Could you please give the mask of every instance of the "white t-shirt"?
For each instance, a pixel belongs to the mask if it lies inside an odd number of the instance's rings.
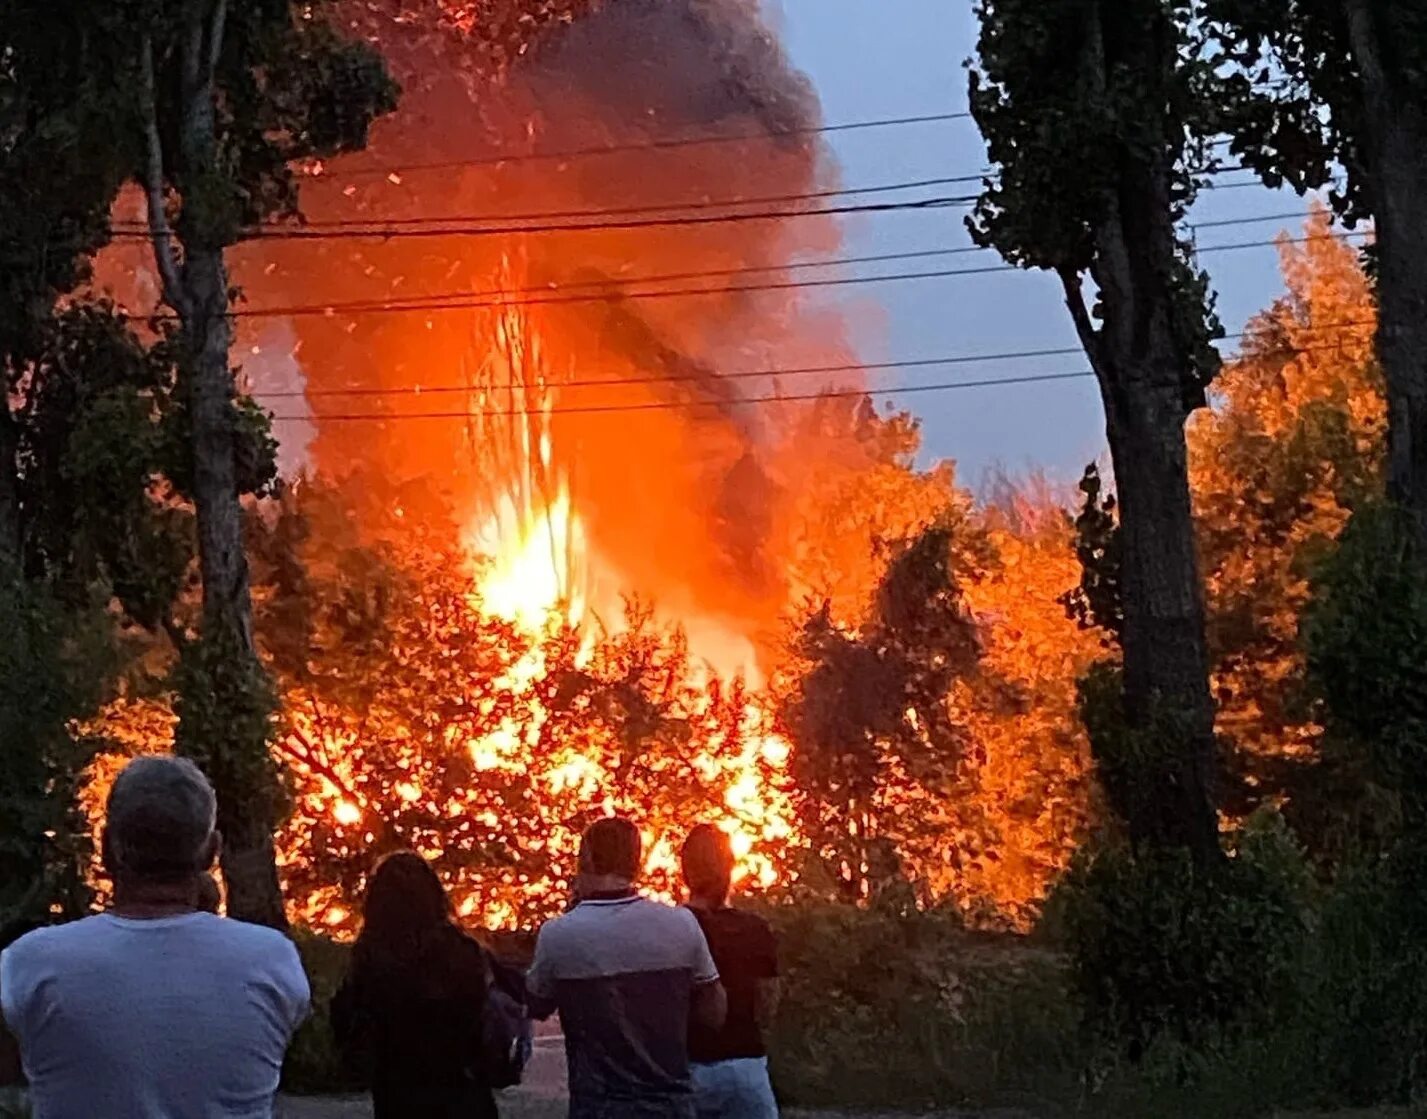
[[[19,1042],[37,1119],[271,1119],[284,1052],[309,1009],[310,988],[293,944],[277,931],[203,913],[151,919],[125,919],[106,914],[29,933],[0,954],[0,1013]]]

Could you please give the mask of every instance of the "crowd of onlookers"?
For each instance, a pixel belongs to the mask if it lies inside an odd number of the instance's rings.
[[[498,1115],[497,1090],[518,1082],[530,1050],[530,1021],[557,1014],[566,1040],[572,1119],[763,1119],[777,1115],[761,1032],[777,1002],[776,944],[764,920],[727,904],[735,862],[726,834],[709,825],[693,828],[681,851],[688,903],[678,908],[645,897],[634,888],[642,863],[641,835],[631,822],[613,816],[591,824],[583,838],[567,911],[541,928],[528,971],[500,959],[457,926],[438,874],[414,852],[390,853],[371,875],[348,973],[329,1010],[341,1050],[369,1077],[376,1119],[489,1119]],[[130,763],[114,782],[106,810],[102,860],[114,883],[114,905],[101,915],[29,932],[0,952],[0,1087],[25,1082],[35,1119],[270,1119],[287,1048],[312,1007],[308,981],[292,941],[277,931],[220,917],[221,899],[211,872],[219,852],[214,793],[199,768],[179,758],[143,758]]]

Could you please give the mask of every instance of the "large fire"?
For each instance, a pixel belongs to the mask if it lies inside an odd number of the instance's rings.
[[[235,279],[245,293],[238,352],[301,480],[284,499],[303,531],[272,540],[299,553],[308,623],[298,642],[282,636],[282,559],[254,558],[259,629],[285,694],[278,750],[295,794],[279,855],[295,917],[345,934],[373,856],[401,844],[435,859],[465,919],[494,926],[535,920],[561,905],[580,828],[609,810],[630,813],[646,832],[652,890],[675,893],[678,842],[693,823],[715,819],[731,833],[748,886],[789,886],[811,847],[798,822],[790,740],[777,730],[775,685],[790,621],[818,600],[852,633],[886,565],[884,542],[910,537],[959,506],[949,472],[914,471],[915,430],[850,401],[768,404],[768,397],[861,387],[859,376],[809,373],[787,382],[760,369],[857,369],[842,313],[820,308],[788,280],[792,263],[836,255],[840,229],[794,200],[755,220],[689,224],[678,215],[770,210],[738,199],[799,198],[837,187],[835,172],[816,138],[816,100],[762,23],[756,0],[622,0],[466,5],[356,0],[345,9],[351,28],[380,42],[404,88],[402,104],[361,155],[307,171],[302,208],[318,240],[256,240],[233,252]],[[1019,921],[1074,841],[1079,809],[1026,828],[1025,856],[1002,863],[947,853],[968,810],[926,790],[882,798],[893,831],[932,818],[948,837],[902,845],[941,894],[991,898]],[[994,798],[1027,804],[1017,752],[1009,734]],[[1023,609],[1013,585],[988,576],[980,593],[988,611]],[[985,701],[956,694],[967,722],[993,721]],[[1066,783],[1081,781],[1078,740],[1064,745]],[[1059,628],[1072,670],[1091,650]],[[1052,597],[1075,579],[1069,562],[1050,572]],[[1056,679],[1054,702],[1070,706],[1071,675]],[[667,144],[668,137],[737,137],[737,142]],[[647,218],[608,226],[611,211]],[[1058,528],[1044,546],[1064,555]],[[374,235],[398,227],[422,236]]]

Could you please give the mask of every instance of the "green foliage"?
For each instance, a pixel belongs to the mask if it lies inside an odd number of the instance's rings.
[[[1288,184],[1301,193],[1333,183],[1338,166],[1347,171],[1346,181],[1329,192],[1333,207],[1352,223],[1372,217],[1374,178],[1386,169],[1374,164],[1375,138],[1384,124],[1374,100],[1364,95],[1364,46],[1371,41],[1371,66],[1382,66],[1396,108],[1420,110],[1427,98],[1427,13],[1416,4],[1388,3],[1365,6],[1360,27],[1352,27],[1351,5],[1335,0],[1209,0],[1203,7],[1220,73],[1219,95],[1234,154],[1273,187]]]
[[[1275,815],[1255,819],[1237,838],[1232,858],[1199,864],[1182,848],[1112,843],[1084,852],[1049,903],[1047,921],[1064,939],[1090,1031],[1111,1051],[1142,1059],[1162,1038],[1190,1048],[1274,1011],[1292,988],[1292,978],[1304,959],[1312,881],[1297,846]]]
[[[1120,587],[1121,547],[1114,494],[1104,494],[1104,486],[1097,466],[1092,463],[1086,467],[1079,486],[1085,500],[1075,520],[1075,547],[1081,570],[1081,583],[1059,599],[1070,618],[1085,628],[1100,628],[1119,642],[1123,624],[1123,606]]]
[[[88,759],[68,734],[69,721],[86,713],[94,703],[96,682],[104,676],[104,634],[91,615],[68,612],[36,586],[20,579],[0,558],[0,704],[0,944],[7,929],[51,920],[56,913],[74,917],[83,912],[88,898],[82,877],[87,855],[84,842],[85,828],[72,817],[73,782]]]
[[[1189,244],[1173,234],[1215,161],[1211,141],[1217,128],[1211,93],[1212,71],[1194,39],[1191,0],[1122,0],[1110,5],[1079,0],[980,0],[976,7],[981,27],[976,59],[970,69],[970,102],[997,173],[987,184],[967,225],[976,243],[997,250],[1012,264],[1076,277],[1114,266],[1106,258],[1124,250],[1106,239],[1106,231],[1119,223],[1123,237],[1153,237],[1134,249],[1155,256],[1162,271],[1152,282],[1164,286],[1172,334],[1184,359],[1185,399],[1199,403],[1220,362],[1211,344],[1220,331],[1209,305],[1207,276],[1194,265]]]
[[[1172,797],[1190,781],[1188,767],[1195,763],[1185,744],[1191,736],[1191,720],[1182,712],[1163,702],[1156,702],[1146,719],[1136,725],[1126,716],[1122,668],[1112,662],[1102,661],[1091,668],[1077,686],[1079,713],[1089,738],[1099,780],[1118,819],[1124,823],[1131,838],[1175,845]]]
[[[285,1091],[296,1093],[325,1093],[359,1091],[367,1087],[366,1070],[353,1069],[343,1057],[332,1030],[330,1019],[331,1001],[346,975],[351,955],[350,947],[317,935],[304,933],[296,935],[295,940],[312,991],[312,1013],[299,1030],[288,1049],[282,1075],[282,1086]]]
[[[779,937],[785,996],[768,1039],[775,1082],[784,1103],[829,1106],[914,1107],[993,1103],[1024,1096],[1063,1098],[1072,1095],[1081,1051],[1076,1039],[1078,1023],[1064,968],[1056,957],[1017,938],[968,934],[953,915],[943,911],[896,913],[834,905],[801,905],[765,910]]]
[[[109,205],[130,164],[131,153],[122,140],[133,132],[128,125],[132,106],[114,94],[94,62],[83,23],[68,12],[24,0],[10,0],[0,21],[0,220],[0,368],[8,366],[25,347],[34,324],[48,316],[56,299],[79,285],[88,276],[89,254],[109,240]],[[48,18],[38,18],[36,8],[48,8]]]
[[[1427,578],[1415,547],[1408,515],[1382,502],[1360,508],[1342,535],[1338,549],[1317,573],[1313,598],[1301,622],[1310,682],[1325,706],[1328,733],[1324,749],[1329,758],[1360,761],[1370,781],[1400,796],[1409,828],[1427,828],[1427,662],[1421,654],[1427,639]]]
[[[174,675],[178,721],[174,752],[192,759],[226,795],[219,798],[218,829],[244,850],[258,837],[270,834],[286,808],[278,767],[269,749],[277,701],[270,681],[257,659],[244,648],[237,635],[218,631],[185,644]]]
[[[78,303],[37,325],[27,366],[21,407],[15,412],[17,487],[22,556],[27,572],[61,587],[66,597],[82,599],[96,582],[110,587],[131,617],[151,630],[166,620],[185,576],[192,550],[190,517],[162,492],[161,475],[168,463],[176,412],[172,399],[174,371],[162,349],[146,350],[130,331],[125,320],[107,303]]]

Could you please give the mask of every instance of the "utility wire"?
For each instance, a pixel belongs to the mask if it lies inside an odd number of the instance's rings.
[[[1007,386],[1081,379],[1094,376],[1093,370],[1017,375],[924,385],[898,386],[875,389],[867,388],[692,401],[667,401],[542,408],[524,408],[392,413],[317,413],[309,415],[272,415],[273,421],[350,422],[364,421],[461,419],[657,411],[704,407],[721,408],[740,405],[797,402],[880,395],[918,394],[972,388]],[[969,359],[962,356],[922,361],[839,367],[849,371],[951,363]],[[1284,352],[1297,354],[1335,350],[1338,344],[1292,348]],[[1373,325],[1369,319],[1322,327],[1344,333],[1351,327]],[[564,385],[516,386],[558,388]],[[1077,351],[1067,350],[1046,352],[1072,353]],[[654,384],[660,379],[648,379]]]
[[[464,225],[493,222],[544,222],[651,214],[676,214],[755,205],[764,206],[823,200],[842,196],[887,193],[980,181],[981,175],[921,179],[866,187],[832,188],[816,191],[720,200],[643,204],[624,207],[477,215],[454,215],[429,217],[314,220],[300,220],[297,226],[270,225],[261,228],[304,230],[367,230],[374,226],[398,228],[442,227],[453,224]],[[144,221],[130,220],[115,224],[116,232],[149,236],[149,228]]]
[[[242,239],[246,242],[272,240],[304,241],[368,239],[383,240],[415,238],[503,236],[522,234],[613,231],[672,226],[691,226],[804,217],[919,210],[969,205],[975,202],[974,196],[943,196],[913,201],[873,203],[782,211],[762,211],[718,216],[694,215],[609,222],[563,222],[502,226],[451,225],[440,228],[392,228],[373,224],[372,228],[339,230],[266,227],[251,232]],[[115,234],[116,239],[152,240],[151,232],[121,231]]]
[[[1061,372],[872,390],[867,389],[839,390],[783,395],[772,395],[701,401],[573,406],[548,409],[519,409],[386,414],[374,413],[337,413],[290,416],[274,415],[273,421],[349,422],[360,421],[462,419],[511,417],[533,415],[556,415],[673,410],[688,408],[722,408],[730,406],[808,401],[866,396],[881,393],[916,394],[969,388],[1052,382],[1094,376],[1090,370],[1073,372]]]
[[[423,219],[450,223],[423,228],[398,226],[374,220],[368,223],[357,222],[341,228],[315,228],[267,226],[248,232],[243,242],[266,241],[387,240],[422,238],[506,236],[516,234],[600,232],[648,228],[694,226],[809,217],[973,207],[980,195],[953,195],[906,201],[893,201],[785,210],[768,210],[715,215],[697,213],[606,222],[586,221],[494,225],[456,224],[460,219]],[[154,232],[136,227],[116,230],[114,239],[152,241]],[[1208,183],[1204,189],[1239,189],[1261,186],[1257,179],[1238,183]],[[522,219],[493,217],[474,219],[479,222],[517,221]],[[641,207],[640,212],[676,209],[676,207]],[[586,211],[589,216],[598,217],[610,211]],[[733,202],[711,204],[719,207],[739,205]]]
[[[724,278],[764,273],[837,267],[862,264],[894,262],[935,257],[977,254],[993,251],[979,246],[966,246],[791,262],[767,265],[576,281],[513,289],[452,291],[311,305],[296,309],[293,313],[317,313],[307,308],[320,308],[321,313],[398,309],[414,303],[424,307],[426,303],[470,299],[482,296],[501,297],[548,294],[569,289],[598,289],[613,298],[620,296],[628,285]],[[1295,212],[1205,222],[1191,225],[1190,230],[1264,223],[1304,217],[1303,213]],[[267,308],[239,308],[232,312],[235,317],[278,316],[289,312],[281,307]]]
[[[392,175],[480,166],[495,166],[543,161],[561,161],[641,151],[658,151],[690,147],[739,143],[935,123],[969,119],[971,113],[964,111],[867,120],[809,127],[720,135],[679,137],[612,145],[600,145],[547,152],[536,152],[425,162],[386,167],[340,170],[329,175],[325,173],[309,176],[315,180],[329,179],[335,181],[351,178],[376,177],[386,178]]]
[[[628,291],[619,286],[601,291],[569,294],[538,288],[517,289],[509,293],[487,291],[405,300],[354,301],[344,304],[312,304],[232,310],[229,314],[236,319],[359,316],[383,314],[438,313],[497,308],[510,308],[731,295],[747,293],[797,290],[997,274],[1025,271],[1005,263],[967,268],[800,280],[711,287],[689,287],[650,291]],[[1197,248],[1197,255],[1310,242],[1323,237],[1346,238],[1367,236],[1362,232],[1250,241]],[[924,250],[914,254],[884,254],[888,258],[940,255],[978,251],[971,249]],[[688,273],[626,281],[630,283],[658,282]],[[158,313],[147,318],[158,321],[175,321],[173,313]],[[705,273],[695,278],[715,278],[716,273]]]
[[[1079,345],[1067,347],[977,354],[963,354],[934,358],[796,367],[772,368],[715,373],[697,373],[574,379],[544,382],[535,387],[554,389],[676,384],[713,380],[723,381],[770,377],[886,371],[1069,356],[1084,353]],[[493,384],[476,384],[337,389],[284,390],[257,394],[264,400],[303,398],[411,396],[488,393],[526,389],[533,386],[524,382],[505,382]],[[1372,325],[1371,319],[1308,328],[1316,332],[1332,330],[1343,334],[1355,327]],[[1251,330],[1224,334],[1222,341],[1251,337]]]
[[[643,215],[667,216],[749,206],[782,205],[854,195],[888,193],[984,181],[991,171],[973,174],[905,181],[872,186],[831,188],[815,191],[725,199],[707,199],[689,202],[649,203],[628,206],[516,213],[430,216],[397,218],[300,219],[296,226],[270,225],[261,228],[302,231],[331,230],[351,230],[365,234],[376,228],[429,228],[442,230],[451,225],[470,225],[495,222],[545,222]],[[145,221],[125,220],[113,224],[115,233],[149,237],[152,233]],[[1220,169],[1217,173],[1232,173],[1247,169],[1237,166]]]

